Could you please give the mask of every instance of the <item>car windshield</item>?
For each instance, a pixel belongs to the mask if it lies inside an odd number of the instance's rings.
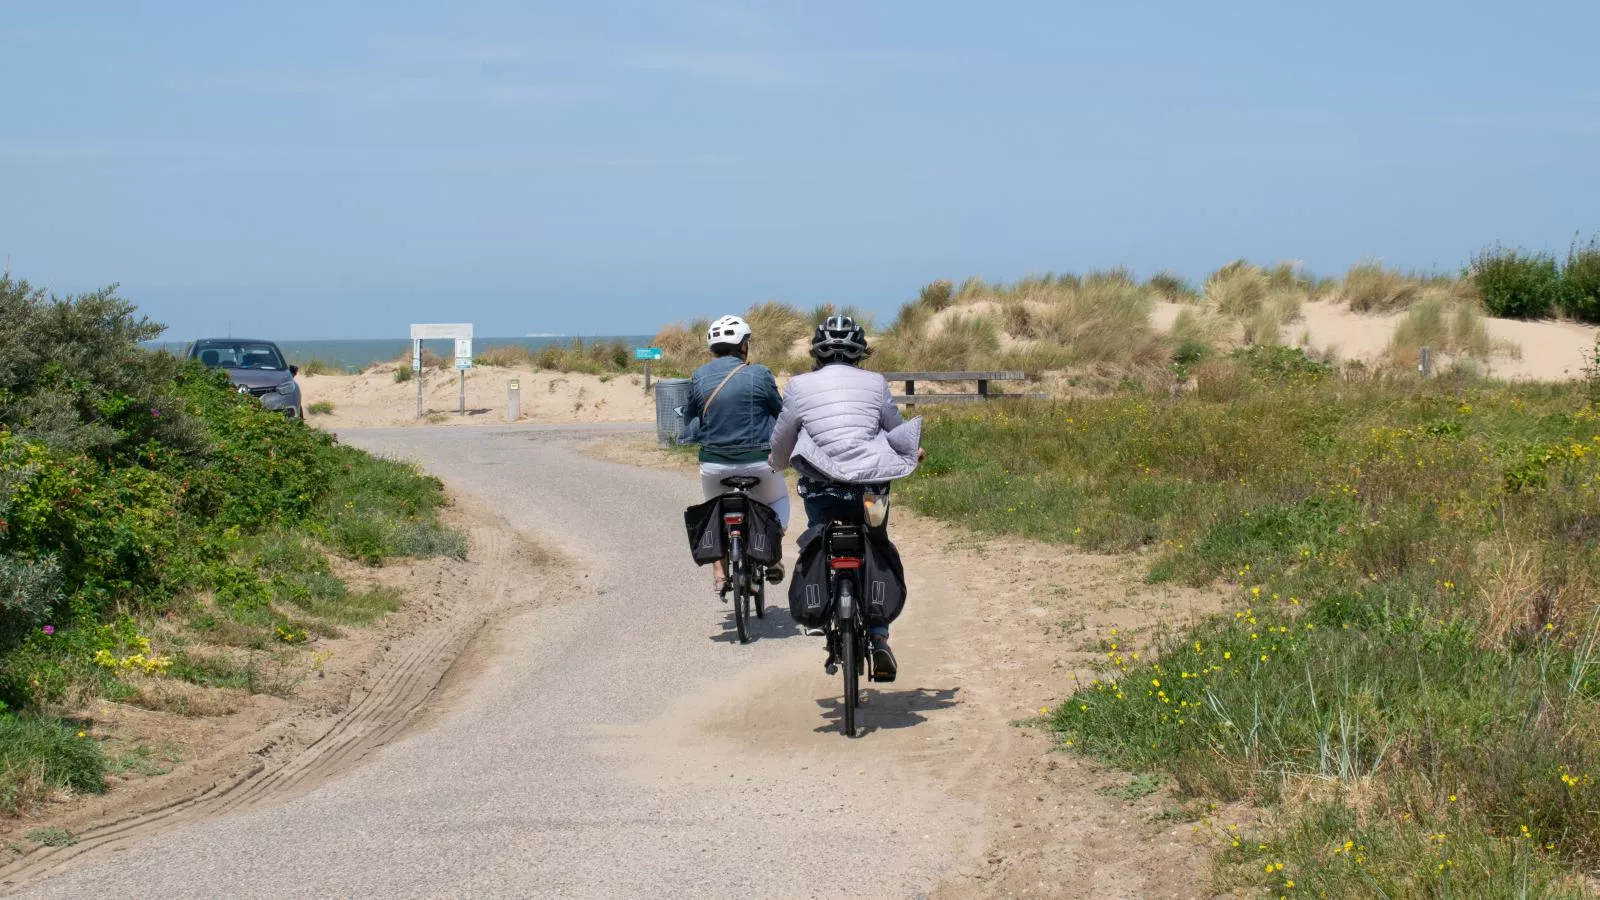
[[[197,346],[194,354],[206,367],[215,368],[269,370],[283,370],[287,368],[276,347],[269,343],[259,342],[208,342]]]

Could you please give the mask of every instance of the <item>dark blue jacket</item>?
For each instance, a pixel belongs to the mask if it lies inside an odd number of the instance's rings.
[[[729,356],[715,359],[693,372],[689,402],[684,414],[687,421],[699,420],[698,430],[691,428],[702,449],[701,456],[726,457],[749,456],[760,459],[768,451],[775,421],[784,406],[774,376],[766,366],[756,364],[748,365],[732,377],[716,396],[708,410],[706,404],[718,387],[741,362],[738,358]]]

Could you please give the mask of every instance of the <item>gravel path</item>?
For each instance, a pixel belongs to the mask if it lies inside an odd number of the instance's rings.
[[[820,640],[794,635],[779,590],[752,646],[729,643],[726,609],[710,595],[708,573],[691,565],[684,544],[680,511],[698,494],[689,474],[608,463],[583,454],[582,445],[608,429],[409,428],[340,433],[346,442],[415,461],[444,479],[457,496],[495,511],[514,528],[571,557],[587,574],[579,600],[531,609],[502,624],[472,683],[430,727],[388,746],[350,774],[286,802],[161,834],[111,859],[95,861],[34,886],[25,896],[283,897],[546,896],[581,897],[917,896],[971,847],[981,791],[968,789],[982,756],[949,691],[917,687],[914,673],[863,711],[874,731],[852,742],[832,731],[837,679],[823,676]]]

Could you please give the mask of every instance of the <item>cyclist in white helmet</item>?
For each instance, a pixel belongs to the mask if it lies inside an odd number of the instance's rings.
[[[744,319],[731,315],[719,318],[708,328],[707,345],[714,358],[693,373],[685,418],[699,420],[700,468],[704,498],[709,500],[727,491],[721,480],[734,476],[758,477],[760,481],[749,494],[773,509],[786,531],[791,510],[786,480],[768,463],[772,430],[783,405],[773,373],[767,366],[748,363],[753,330]],[[721,561],[714,563],[714,586],[720,594],[725,576]],[[767,567],[769,582],[778,583],[784,575],[782,564]]]

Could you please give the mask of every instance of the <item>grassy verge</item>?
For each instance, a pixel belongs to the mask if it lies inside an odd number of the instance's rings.
[[[328,435],[271,412],[231,389],[225,377],[138,346],[159,330],[110,292],[58,299],[0,277],[0,358],[18,365],[0,366],[0,812],[16,811],[56,792],[100,791],[110,760],[88,720],[68,719],[100,697],[193,715],[225,710],[226,704],[170,688],[182,682],[207,688],[289,694],[305,671],[302,645],[372,621],[399,606],[393,591],[352,586],[337,576],[331,554],[370,566],[398,556],[464,555],[465,538],[440,524],[437,513],[445,501],[441,483],[408,465],[339,445]]]
[[[1134,395],[938,415],[928,432],[929,465],[904,493],[918,509],[983,530],[1148,554],[1151,580],[1223,585],[1238,597],[1234,614],[1164,639],[1140,659],[1124,636],[1106,635],[1104,665],[1048,718],[1063,744],[1139,772],[1161,772],[1192,796],[1258,804],[1268,824],[1256,835],[1222,833],[1218,886],[1308,890],[1330,896],[1516,896],[1572,892],[1577,874],[1600,863],[1600,616],[1600,517],[1593,510],[1600,479],[1600,421],[1582,385],[1509,387],[1463,380],[1342,380],[1293,351],[1263,349],[1203,367],[1200,390],[1175,399]]]

